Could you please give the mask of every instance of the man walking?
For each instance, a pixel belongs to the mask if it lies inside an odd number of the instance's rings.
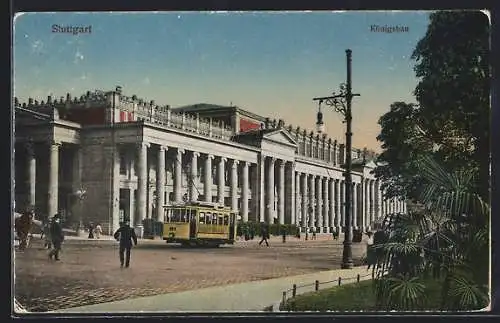
[[[49,253],[49,259],[52,260],[53,256],[56,261],[60,261],[59,255],[64,237],[63,231],[60,222],[60,215],[56,214],[53,218],[50,228],[50,235],[52,243],[53,248]]]
[[[120,267],[124,267],[124,261],[125,259],[125,267],[128,268],[130,264],[130,259],[132,244],[132,240],[135,245],[137,245],[137,237],[133,228],[130,227],[129,221],[125,221],[123,225],[114,233],[114,238],[120,242],[119,254],[120,260]],[[124,259],[124,254],[126,251],[126,258]]]
[[[261,232],[262,238],[258,245],[261,245],[263,241],[264,242],[267,244],[265,245],[269,247],[268,239],[269,237],[269,230],[268,226],[264,223],[262,223],[261,226]]]

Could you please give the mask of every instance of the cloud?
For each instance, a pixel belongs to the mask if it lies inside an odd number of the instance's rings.
[[[79,62],[84,60],[84,56],[78,49],[75,54],[74,61],[75,64],[78,64]]]
[[[145,77],[142,81],[142,84],[147,85],[151,84],[150,83],[150,81],[149,77]]]
[[[31,50],[33,54],[41,54],[45,53],[44,48],[44,43],[40,40],[36,40],[31,43]]]

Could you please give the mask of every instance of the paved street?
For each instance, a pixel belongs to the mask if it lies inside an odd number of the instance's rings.
[[[118,258],[118,245],[113,241],[66,240],[60,262],[52,262],[48,260],[46,251],[42,250],[40,241],[35,241],[32,247],[24,252],[16,252],[15,269],[16,278],[15,293],[17,300],[30,311],[46,311],[120,300],[131,298],[192,290],[196,289],[310,273],[339,268],[342,246],[341,242],[328,240],[300,241],[292,238],[284,244],[277,240],[272,240],[269,248],[257,245],[258,240],[237,243],[233,246],[227,246],[215,249],[192,249],[166,244],[162,241],[142,241],[132,252],[131,268],[120,270]],[[357,264],[364,250],[361,244],[355,244],[352,250]]]

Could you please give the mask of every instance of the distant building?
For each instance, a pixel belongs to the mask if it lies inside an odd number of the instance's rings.
[[[57,100],[49,97],[46,102],[30,100],[22,105],[15,99],[15,203],[19,211],[33,205],[38,215],[52,216],[58,212],[65,214],[68,222],[77,222],[81,213],[84,221],[100,222],[105,231],[117,229],[120,220],[127,218],[135,225],[141,224],[143,219],[151,218],[163,221],[163,207],[173,202],[181,202],[187,199],[222,203],[238,212],[241,221],[269,222],[296,224],[302,227],[317,226],[317,232],[325,232],[344,226],[344,146],[335,140],[287,125],[281,120],[271,120],[238,107],[203,104],[174,108],[123,95],[120,86],[114,91],[101,91],[89,92],[77,99],[68,95]],[[369,228],[376,220],[389,212],[405,210],[405,203],[395,200],[383,201],[379,183],[370,172],[375,166],[372,153],[354,148],[353,173],[353,223],[355,228]]]

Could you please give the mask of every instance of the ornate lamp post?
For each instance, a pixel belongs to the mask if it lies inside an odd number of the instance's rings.
[[[346,148],[345,183],[345,188],[346,201],[344,205],[345,209],[346,225],[343,245],[342,268],[349,269],[353,267],[352,252],[352,192],[351,190],[352,184],[352,115],[351,108],[352,98],[360,94],[352,94],[351,75],[351,65],[352,61],[351,57],[352,51],[348,49],[346,50],[347,70],[347,77],[346,84],[342,83],[338,95],[334,91],[332,96],[314,98],[313,100],[319,102],[319,107],[317,115],[317,128],[318,132],[324,132],[324,127],[323,116],[321,110],[321,104],[324,103],[328,106],[333,108],[337,112],[343,115],[346,126]]]

